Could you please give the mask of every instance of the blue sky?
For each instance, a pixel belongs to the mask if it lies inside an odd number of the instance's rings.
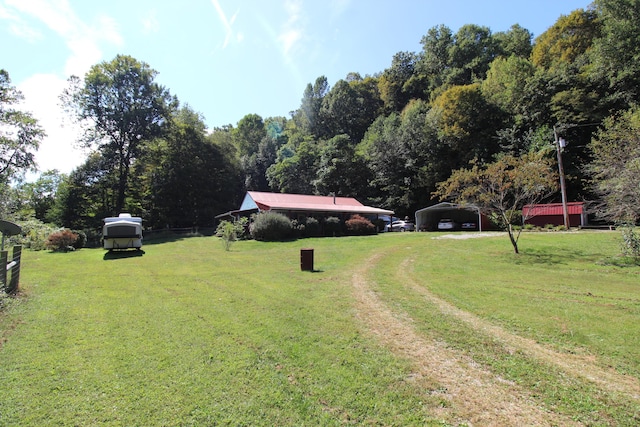
[[[454,31],[468,23],[487,26],[494,32],[505,31],[516,22],[537,36],[553,25],[560,16],[590,4],[585,0],[352,0],[0,0],[0,44],[2,52],[0,67],[8,71],[13,82],[25,95],[24,109],[31,111],[49,134],[38,153],[40,170],[57,169],[65,173],[82,163],[85,154],[74,147],[75,133],[71,125],[60,126],[65,122],[57,100],[70,75],[83,76],[93,64],[113,59],[117,54],[127,54],[147,63],[159,73],[157,81],[165,86],[185,104],[204,115],[207,125],[211,128],[228,124],[235,125],[246,114],[255,113],[263,117],[286,116],[299,107],[305,86],[324,74],[332,86],[351,71],[370,76],[389,67],[394,54],[401,51],[421,51],[420,39],[433,26],[444,24]]]

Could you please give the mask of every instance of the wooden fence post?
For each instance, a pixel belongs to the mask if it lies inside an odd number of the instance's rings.
[[[8,251],[0,251],[0,290],[6,290],[7,288],[7,269],[6,269],[8,258]]]
[[[13,247],[12,262],[10,283],[7,287],[7,293],[13,293],[17,291],[19,286],[19,282],[21,263],[21,259],[22,245],[17,245]]]

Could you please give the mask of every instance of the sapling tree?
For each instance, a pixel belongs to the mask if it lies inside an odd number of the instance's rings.
[[[216,230],[216,235],[220,237],[226,251],[230,251],[231,245],[241,237],[249,220],[245,216],[237,221],[233,222],[225,220],[221,222],[218,226]]]
[[[473,205],[479,208],[482,213],[494,216],[506,230],[515,252],[519,254],[518,241],[522,228],[515,232],[512,226],[515,219],[520,213],[525,205],[537,204],[557,190],[557,175],[552,168],[552,160],[545,156],[542,152],[526,154],[520,157],[506,155],[487,165],[480,165],[476,162],[472,162],[470,169],[461,169],[454,171],[448,180],[439,183],[434,194],[442,200],[448,199],[463,205]],[[527,219],[527,213],[522,211],[522,222]]]

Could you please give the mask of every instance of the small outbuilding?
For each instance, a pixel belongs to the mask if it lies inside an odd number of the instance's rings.
[[[421,209],[415,212],[416,229],[419,231],[437,231],[439,221],[446,219],[457,225],[457,229],[465,228],[470,231],[481,231],[490,228],[490,222],[480,211],[476,206],[470,205],[463,205],[447,202],[443,202],[438,204]]]
[[[560,226],[564,226],[564,212],[562,203],[550,203],[546,204],[524,205],[522,213],[525,224],[529,224],[540,227],[544,227],[548,225]],[[588,219],[586,211],[584,207],[585,202],[568,202],[567,209],[569,219],[570,227],[583,227],[588,225]]]

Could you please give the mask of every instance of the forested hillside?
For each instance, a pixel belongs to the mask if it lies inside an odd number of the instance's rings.
[[[556,157],[555,137],[560,136],[569,143],[563,152],[569,200],[604,200],[610,191],[594,185],[593,178],[612,165],[594,162],[607,144],[592,141],[608,141],[633,136],[640,117],[635,109],[640,97],[640,2],[633,0],[596,0],[592,6],[561,17],[534,40],[530,31],[515,24],[506,32],[494,32],[480,24],[469,24],[455,30],[443,25],[425,30],[419,52],[399,52],[389,59],[389,67],[373,75],[361,75],[355,70],[333,84],[321,75],[307,86],[289,117],[262,117],[248,112],[237,124],[207,130],[202,116],[153,81],[157,73],[147,64],[125,55],[94,66],[86,76],[72,80],[62,99],[71,116],[87,127],[83,143],[94,150],[85,163],[68,175],[45,174],[36,182],[14,188],[14,197],[2,207],[6,215],[16,218],[34,216],[40,220],[75,229],[96,229],[103,218],[125,210],[143,217],[147,226],[155,228],[215,225],[215,215],[238,207],[246,190],[351,196],[364,203],[390,209],[403,216],[436,202],[432,195],[438,183],[469,163],[486,164],[502,154],[518,156],[534,151]],[[625,116],[630,124],[621,128],[616,116]],[[638,156],[638,148],[628,148],[627,155]]]

